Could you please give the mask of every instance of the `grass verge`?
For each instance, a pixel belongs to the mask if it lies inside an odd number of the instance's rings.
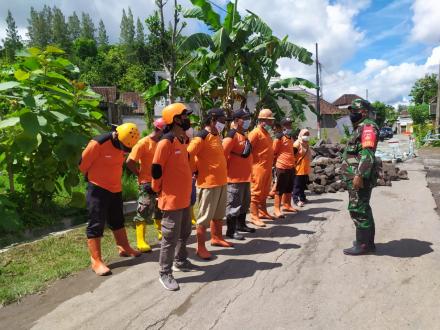
[[[0,253],[0,305],[8,304],[18,300],[23,296],[35,293],[44,290],[49,284],[58,279],[64,278],[74,273],[82,270],[88,268],[90,263],[89,254],[86,245],[85,228],[82,227],[58,236],[51,236],[35,242],[25,244],[12,248],[4,253]],[[105,261],[112,260],[118,256],[112,233],[106,229],[102,244],[102,254]],[[127,221],[127,231],[129,240],[132,246],[136,246],[135,231],[131,223]],[[149,244],[157,244],[156,232],[153,226],[148,226],[147,237]]]

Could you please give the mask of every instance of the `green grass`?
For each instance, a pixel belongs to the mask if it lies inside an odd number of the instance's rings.
[[[88,268],[90,264],[89,254],[86,245],[85,228],[81,227],[59,236],[53,237],[48,237],[36,242],[29,243],[14,247],[4,253],[0,253],[0,305],[4,305],[18,300],[23,296],[35,293],[44,290],[49,284],[58,279],[64,278],[75,272]],[[105,261],[111,260],[117,257],[117,252],[112,233],[106,229],[105,236],[102,241],[102,254]],[[127,232],[131,245],[135,247],[135,231],[130,220],[127,220]],[[147,236],[149,244],[157,244],[156,232],[153,226],[148,226]]]

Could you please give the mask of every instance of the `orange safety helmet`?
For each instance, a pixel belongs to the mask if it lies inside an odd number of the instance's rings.
[[[175,116],[179,116],[180,115],[185,111],[189,112],[186,107],[183,103],[172,103],[164,108],[162,111],[162,117],[166,124],[169,125],[173,123],[173,120]]]
[[[124,146],[128,148],[132,148],[138,141],[140,136],[139,131],[135,123],[125,123],[124,124],[117,126],[116,131],[118,134],[118,139]]]
[[[159,118],[153,121],[155,122],[153,123],[154,127],[155,127],[160,130],[163,130],[165,128],[166,124],[163,118]]]

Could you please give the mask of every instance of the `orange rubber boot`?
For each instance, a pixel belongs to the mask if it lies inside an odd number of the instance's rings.
[[[260,227],[264,227],[266,226],[264,222],[259,218],[258,204],[254,202],[251,202],[250,207],[251,218],[250,221],[256,226]]]
[[[110,275],[111,271],[105,264],[102,260],[101,251],[101,238],[92,238],[87,240],[87,243],[89,251],[91,258],[91,267],[94,272],[99,276],[103,276]]]
[[[228,247],[233,247],[233,244],[224,240],[224,239],[222,235],[222,220],[211,220],[210,224],[211,232],[211,245],[215,246]]]
[[[281,205],[281,196],[278,194],[277,193],[274,197],[274,216],[277,218],[284,218],[284,214],[282,213],[280,209]]]
[[[294,208],[291,204],[292,196],[291,194],[283,194],[282,199],[283,208],[282,210],[286,212],[298,212],[298,209]]]
[[[125,228],[122,228],[117,230],[113,231],[113,234],[119,251],[119,255],[122,257],[127,257],[131,256],[133,257],[137,257],[141,255],[141,252],[132,248],[129,244]]]
[[[206,248],[205,244],[206,238],[206,227],[199,225],[197,225],[196,229],[197,245],[196,254],[202,259],[208,260],[212,258],[212,256]]]

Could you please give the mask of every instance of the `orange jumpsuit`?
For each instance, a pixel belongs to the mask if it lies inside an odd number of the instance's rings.
[[[251,203],[257,203],[261,207],[265,208],[266,199],[269,194],[272,176],[272,168],[274,156],[271,135],[263,128],[258,126],[251,131],[249,135],[249,140],[252,145],[252,153],[253,159],[251,189]]]

